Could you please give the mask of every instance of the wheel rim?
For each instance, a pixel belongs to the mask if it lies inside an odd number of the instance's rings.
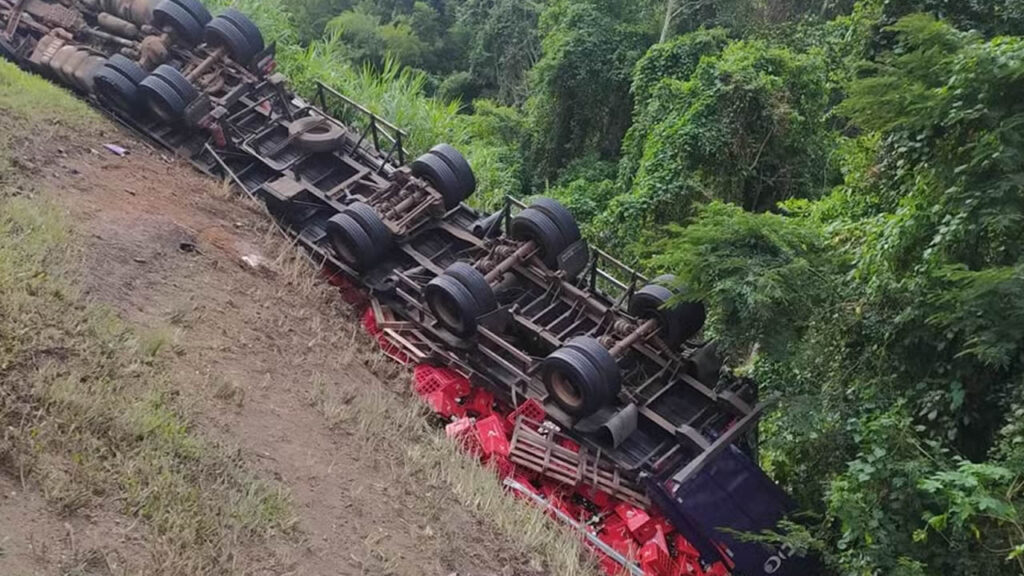
[[[346,264],[354,266],[358,264],[355,252],[347,243],[345,239],[335,236],[332,241],[334,248],[338,255]]]
[[[159,98],[155,98],[150,102],[151,108],[155,115],[166,122],[171,122],[176,119],[174,112],[168,104]]]
[[[441,323],[450,330],[461,334],[466,331],[466,324],[462,315],[449,297],[445,294],[441,293],[436,295],[432,299],[432,308]]]
[[[583,395],[578,386],[565,374],[555,369],[549,376],[549,380],[551,391],[560,401],[568,406],[575,408],[580,408],[583,404]]]

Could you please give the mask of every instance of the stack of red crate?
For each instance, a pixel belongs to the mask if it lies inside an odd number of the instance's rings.
[[[490,391],[472,385],[468,378],[452,369],[418,364],[413,371],[413,389],[437,416],[447,421],[446,433],[465,450],[493,468],[501,478],[512,478],[584,527],[611,548],[637,565],[649,576],[728,576],[729,569],[720,563],[705,569],[695,548],[680,535],[665,518],[653,510],[636,507],[589,486],[569,486],[517,467],[508,458],[515,421],[521,416],[527,421],[542,422],[546,417],[543,406],[534,399],[525,400],[518,408],[498,406]],[[594,548],[606,574],[617,576],[624,573],[621,564]],[[369,309],[363,320],[367,330],[377,338],[380,333]],[[579,450],[579,446],[566,439],[566,448]]]

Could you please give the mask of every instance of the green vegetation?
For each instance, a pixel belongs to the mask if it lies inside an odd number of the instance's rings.
[[[444,139],[466,151],[483,183],[476,203],[492,207],[504,194],[557,196],[574,210],[591,239],[644,268],[672,271],[710,306],[709,335],[721,340],[737,369],[754,375],[778,407],[763,424],[763,465],[794,494],[805,513],[782,537],[818,551],[838,574],[995,575],[1024,572],[1024,244],[1024,9],[1018,0],[531,0],[295,0],[289,3],[242,1],[281,42],[283,67],[308,91],[312,77],[322,77],[411,130],[415,152]]]
[[[84,303],[66,278],[73,270],[72,233],[64,215],[43,190],[37,189],[26,169],[24,150],[43,140],[69,133],[92,134],[99,118],[81,102],[42,79],[22,73],[8,63],[0,62],[0,107],[5,121],[0,128],[0,297],[0,457],[1,466],[40,486],[48,500],[65,514],[111,502],[127,516],[143,520],[150,531],[148,574],[233,574],[232,557],[239,545],[290,529],[287,497],[275,487],[256,480],[232,457],[194,434],[176,403],[160,358],[161,349],[172,342],[166,334],[135,335],[110,312]]]

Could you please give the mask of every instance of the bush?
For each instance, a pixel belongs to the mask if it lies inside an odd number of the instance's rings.
[[[741,41],[730,44],[719,54],[704,54],[689,79],[666,78],[656,83],[646,104],[637,110],[619,182],[626,194],[615,199],[603,220],[621,247],[637,241],[637,232],[670,223],[686,223],[699,205],[714,200],[732,202],[752,212],[770,210],[787,198],[815,198],[832,178],[828,160],[833,140],[824,119],[827,103],[826,76],[821,59],[756,41]],[[696,33],[703,35],[689,45],[712,51],[717,44],[715,33]]]

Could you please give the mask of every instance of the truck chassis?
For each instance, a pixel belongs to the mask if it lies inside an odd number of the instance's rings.
[[[510,197],[502,210],[487,215],[465,204],[477,186],[470,165],[455,148],[442,144],[408,163],[405,132],[328,86],[318,82],[312,103],[295,94],[275,67],[275,45],[266,46],[258,28],[235,9],[213,18],[197,0],[0,0],[0,55],[68,87],[130,129],[185,158],[206,174],[233,180],[242,191],[264,204],[275,221],[323,266],[352,279],[373,297],[375,309],[388,311],[387,327],[417,360],[451,367],[494,392],[498,401],[513,409],[530,399],[543,405],[549,427],[584,446],[578,456],[544,447],[539,423],[520,422],[514,442],[525,448],[520,463],[552,476],[566,475],[574,464],[583,472],[565,482],[589,482],[622,499],[657,506],[706,556],[726,558],[745,574],[806,574],[815,572],[799,559],[736,539],[718,528],[753,531],[772,528],[791,507],[787,498],[754,464],[756,421],[766,407],[758,402],[756,384],[723,371],[713,344],[700,340],[705,311],[699,302],[687,302],[669,275],[651,280],[584,242],[571,214],[555,200],[540,198],[526,204]],[[529,457],[530,446],[562,458],[562,468]]]

